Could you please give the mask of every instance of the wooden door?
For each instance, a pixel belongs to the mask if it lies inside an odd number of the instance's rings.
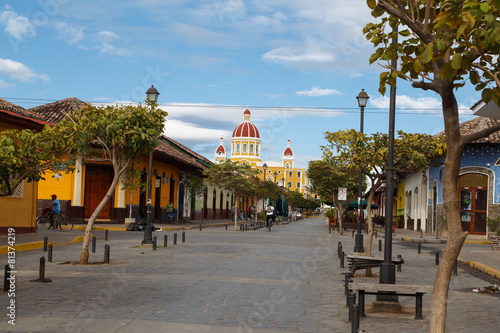
[[[487,189],[480,187],[463,187],[459,189],[460,213],[463,230],[473,234],[485,234],[486,232],[487,199]]]
[[[104,166],[98,166],[86,165],[85,183],[84,206],[84,217],[88,219],[102,200],[111,186],[113,178],[113,171],[112,167]],[[114,199],[112,196],[97,218],[102,219],[110,219],[111,215],[111,209]]]

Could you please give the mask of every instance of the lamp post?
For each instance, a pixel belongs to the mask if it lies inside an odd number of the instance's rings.
[[[266,175],[267,165],[265,162],[263,165],[264,181],[266,181]],[[265,196],[263,199],[263,209],[265,209]]]
[[[275,184],[276,184],[276,180],[277,176],[278,175],[276,171],[273,173],[274,179]]]
[[[363,241],[363,236],[361,232],[362,214],[362,183],[363,175],[361,169],[359,173],[358,202],[358,216],[357,233],[355,237],[355,242],[354,253],[360,253],[364,252]],[[357,98],[360,109],[360,132],[363,133],[364,109],[366,105],[369,97],[363,88],[362,91],[358,94]]]
[[[392,261],[392,234],[393,212],[393,202],[395,185],[394,174],[395,176],[394,165],[394,148],[395,126],[396,94],[396,89],[394,85],[391,85],[390,90],[389,122],[388,139],[388,160],[386,176],[386,206],[384,246],[384,260],[380,267],[380,273],[379,280],[380,284],[396,284],[396,272],[395,265]],[[377,301],[397,301],[397,296],[387,296],[377,295]],[[391,61],[392,73],[397,65],[397,59],[395,56]],[[393,27],[394,34],[393,43],[397,43],[397,27]]]
[[[144,231],[144,238],[142,242],[143,245],[149,244],[152,246],[153,242],[152,235],[151,210],[152,186],[152,170],[153,154],[152,150],[149,154],[149,160],[148,183],[148,190],[147,213],[147,220],[146,225]],[[158,99],[159,93],[156,88],[152,85],[146,92],[148,104],[153,102],[156,103]]]
[[[283,192],[282,197],[282,212],[283,216],[285,216],[284,213],[284,202],[285,198],[284,194],[285,188],[285,179],[283,176],[282,181]]]

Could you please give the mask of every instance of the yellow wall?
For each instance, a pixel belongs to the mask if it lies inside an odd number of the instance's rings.
[[[34,231],[35,227],[36,211],[37,183],[33,182],[30,183],[24,182],[24,189],[22,198],[8,197],[0,197],[0,208],[1,212],[0,223],[0,227],[8,227],[21,228],[25,229],[25,232]]]
[[[405,184],[404,180],[403,180],[398,183],[397,192],[397,207],[395,207],[396,211],[396,214],[394,215],[402,215],[404,214],[405,200]]]

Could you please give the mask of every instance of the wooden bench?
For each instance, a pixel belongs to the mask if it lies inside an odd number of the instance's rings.
[[[375,268],[379,267],[384,262],[384,258],[380,257],[373,257],[357,255],[347,255],[348,267],[351,273],[354,274],[356,270],[360,269]],[[403,264],[404,262],[403,258],[393,258],[391,263],[398,264]]]
[[[427,291],[431,287],[427,287],[423,285],[412,285],[390,284],[357,283],[349,283],[349,288],[353,291],[358,291],[358,299],[360,311],[360,316],[365,317],[365,294],[378,295],[386,295],[409,296],[416,298],[415,315],[415,319],[423,319],[422,311],[423,301],[423,296]]]
[[[357,230],[357,221],[356,223],[350,222],[344,222],[343,221],[342,226],[346,232],[349,229],[353,230]],[[361,225],[361,229],[366,232],[368,232],[368,226],[366,223],[362,223]]]

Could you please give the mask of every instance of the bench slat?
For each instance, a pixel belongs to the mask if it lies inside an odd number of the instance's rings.
[[[389,284],[378,284],[357,282],[355,283],[349,283],[349,289],[356,290],[364,290],[367,292],[387,291],[402,292],[406,292],[425,293],[433,288],[431,287],[433,286],[417,285]]]

